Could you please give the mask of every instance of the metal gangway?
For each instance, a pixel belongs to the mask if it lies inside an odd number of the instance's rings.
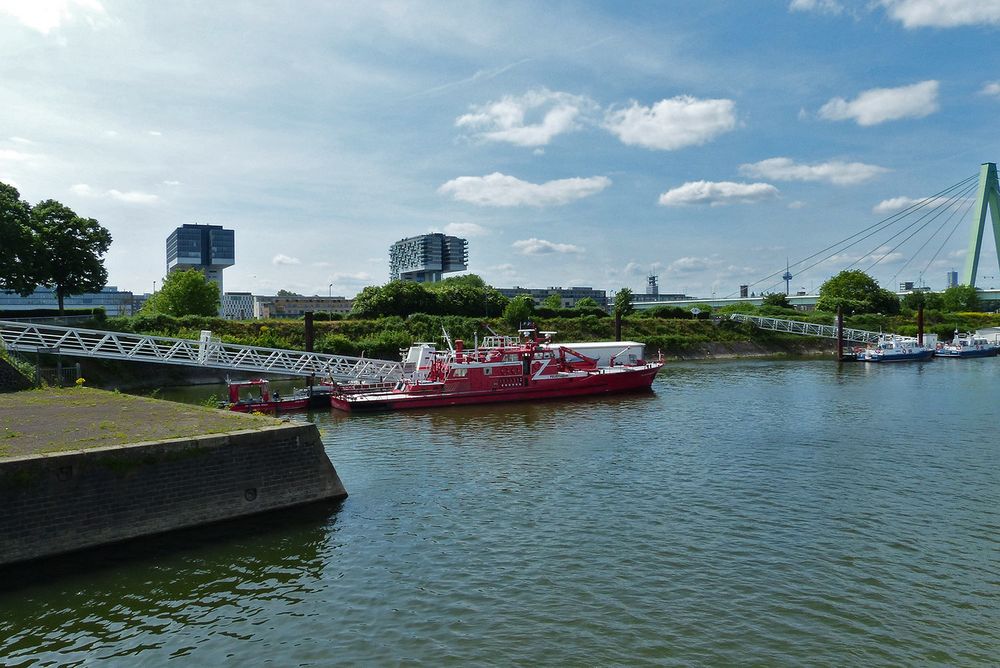
[[[751,323],[760,329],[811,336],[837,339],[837,327],[832,325],[822,325],[801,321],[781,319],[770,317],[754,316],[743,314],[731,314],[730,319],[734,321]],[[883,333],[863,330],[843,328],[843,341],[856,342],[865,344],[878,342]]]
[[[50,353],[69,356],[181,365],[249,372],[257,372],[326,378],[343,381],[358,380],[397,381],[402,375],[401,362],[223,343],[204,330],[198,340],[115,332],[0,320],[0,340],[7,349],[23,352]]]

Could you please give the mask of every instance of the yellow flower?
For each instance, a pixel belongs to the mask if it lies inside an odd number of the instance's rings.
[[[84,377],[80,377],[76,379],[75,384],[79,387],[84,385],[86,381]]]

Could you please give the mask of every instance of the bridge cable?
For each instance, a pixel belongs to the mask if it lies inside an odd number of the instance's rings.
[[[902,230],[905,231],[911,228],[925,218],[929,218],[925,222],[914,230],[900,242],[883,254],[864,270],[867,273],[878,264],[901,246],[906,243],[949,209],[954,206],[959,209],[966,198],[978,185],[974,183],[963,192],[948,199],[947,203],[937,207],[933,216],[927,217],[931,214],[929,212]],[[869,252],[868,256],[873,256],[877,250],[878,247]],[[860,258],[849,266],[859,263],[861,260]]]
[[[876,233],[889,227],[908,215],[927,206],[932,202],[952,191],[966,186],[971,182],[978,179],[978,173],[966,178],[895,213],[829,246],[788,266],[788,268],[796,267],[832,249],[839,249],[808,266],[803,269],[799,269],[799,273],[807,271],[841,251],[846,249]],[[784,272],[780,269],[746,286],[752,287],[777,276]],[[853,238],[864,234],[870,230],[874,230],[869,235],[855,241],[841,249],[842,245]],[[726,298],[734,296],[736,292],[728,294]],[[771,286],[769,290],[779,285],[780,282]]]
[[[927,266],[925,266],[924,271],[920,274],[926,273],[930,266],[956,231],[962,222],[962,217],[960,217],[944,240],[941,245],[928,262]],[[976,200],[971,200],[967,207],[966,212],[970,210],[976,204]]]
[[[921,209],[930,205],[949,193],[968,186],[972,182],[979,178],[979,174],[974,174],[950,186],[878,221],[869,226],[798,261],[788,266],[788,268],[796,267],[831,250],[835,251],[827,255],[823,255],[820,259],[804,268],[798,269],[799,273],[807,271],[836,255],[901,221],[903,219]],[[746,286],[752,287],[785,272],[778,270]],[[846,245],[842,245],[855,237],[862,237]],[[768,291],[782,284],[778,282],[771,286]],[[725,297],[731,297],[737,293],[733,292]]]
[[[966,198],[964,205],[959,202],[958,206],[954,207],[951,213],[948,217],[924,242],[897,271],[890,279],[890,284],[894,283],[899,274],[914,260],[917,258],[924,249],[948,224],[953,219],[960,213],[951,233],[944,239],[946,243],[965,216],[975,204],[976,200],[973,198]],[[924,274],[929,267],[929,265],[918,275],[922,278]],[[931,263],[941,249],[940,247],[931,259]]]

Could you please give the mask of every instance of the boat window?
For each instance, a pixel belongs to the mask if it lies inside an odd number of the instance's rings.
[[[486,375],[491,375],[492,373],[492,368],[490,367],[484,367],[483,370],[483,374]]]
[[[468,369],[463,368],[452,369],[452,377],[457,378],[466,377]]]

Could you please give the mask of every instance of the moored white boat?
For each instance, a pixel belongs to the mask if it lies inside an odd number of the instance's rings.
[[[896,335],[883,335],[876,344],[871,345],[856,354],[859,361],[878,363],[885,362],[923,361],[934,358],[935,349],[929,345],[921,345],[916,338]]]
[[[990,342],[985,337],[970,333],[960,333],[956,330],[955,335],[951,343],[938,345],[935,351],[935,356],[946,358],[972,358],[997,356],[1000,351],[1000,346]]]

